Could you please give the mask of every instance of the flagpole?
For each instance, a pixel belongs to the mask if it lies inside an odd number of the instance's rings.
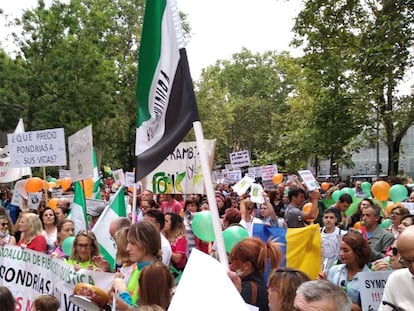
[[[205,147],[203,133],[201,123],[200,121],[194,121],[193,124],[197,145],[201,162],[201,165],[204,182],[211,213],[213,226],[219,259],[222,265],[228,270],[228,258],[226,253],[222,231],[222,227],[218,211],[211,175],[210,166],[208,160],[207,152]]]
[[[137,220],[136,213],[137,215],[136,210],[137,202],[136,198],[137,190],[137,182],[134,182],[133,191],[132,208],[132,224],[136,223]]]
[[[83,194],[83,197],[85,209],[83,215],[84,213],[85,228],[87,233],[88,231],[89,233],[89,228],[88,228],[89,226],[87,216],[87,210],[86,197],[85,190],[84,181],[82,178],[81,182]]]

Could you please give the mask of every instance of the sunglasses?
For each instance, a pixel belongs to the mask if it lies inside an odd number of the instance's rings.
[[[1,226],[4,227],[8,226],[8,222],[3,222],[5,223],[1,223]]]

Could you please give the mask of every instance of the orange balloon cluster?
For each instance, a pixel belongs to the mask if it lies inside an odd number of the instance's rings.
[[[385,201],[388,199],[389,195],[390,186],[387,182],[383,181],[378,181],[374,183],[371,188],[371,191],[373,195],[376,199],[381,201]]]
[[[38,177],[32,177],[27,180],[25,188],[28,193],[33,193],[41,191],[43,187],[43,180]]]
[[[276,185],[280,184],[283,180],[284,178],[283,174],[279,173],[277,174],[275,174],[272,178],[272,182]]]

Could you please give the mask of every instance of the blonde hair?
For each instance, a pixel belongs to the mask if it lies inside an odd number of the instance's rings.
[[[127,248],[128,240],[129,227],[124,227],[120,229],[115,233],[115,241],[117,249],[116,259],[117,263],[131,263],[128,253],[126,249]]]
[[[42,233],[43,228],[42,223],[40,219],[37,214],[31,213],[27,213],[23,214],[20,220],[25,219],[27,222],[28,229],[26,233],[22,232],[21,236],[21,240],[23,240],[27,243],[31,242],[35,237]]]
[[[79,231],[76,235],[73,244],[72,252],[70,258],[70,259],[75,260],[81,262],[81,260],[77,249],[78,239],[80,236],[87,237],[90,241],[91,245],[90,252],[90,259],[91,259],[95,256],[99,256],[100,254],[99,244],[98,243],[96,237],[94,233],[90,231]]]

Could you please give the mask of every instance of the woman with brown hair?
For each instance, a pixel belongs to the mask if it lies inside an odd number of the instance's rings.
[[[410,211],[406,208],[402,206],[395,206],[395,207],[391,209],[390,217],[391,223],[390,227],[386,229],[393,234],[395,239],[397,239],[400,233],[398,229],[402,219],[405,216],[410,215]]]
[[[17,245],[22,247],[41,252],[46,253],[47,249],[46,238],[42,234],[42,224],[37,214],[29,212],[25,212],[27,213],[23,213],[18,221],[18,226],[20,233],[21,231],[21,236],[19,241]]]
[[[186,232],[183,220],[183,218],[177,214],[173,213],[165,213],[165,223],[164,232],[165,236],[170,243],[172,252],[171,259],[171,264],[177,269],[182,271],[186,265],[187,259],[187,245]]]
[[[63,242],[66,238],[74,235],[74,223],[72,220],[68,219],[63,219],[57,223],[57,232],[56,247],[48,252],[52,255],[50,256],[56,257],[62,259],[64,259],[68,257],[64,252],[62,248],[62,244]]]
[[[70,265],[74,266],[75,271],[82,269],[94,270],[99,269],[95,261],[94,262],[95,258],[100,257],[100,252],[98,243],[96,237],[94,233],[90,231],[79,231],[76,235],[74,240],[73,245],[71,256],[67,259],[65,259],[65,262]]]
[[[357,274],[360,272],[370,272],[371,270],[368,266],[370,259],[371,249],[364,237],[359,232],[351,231],[343,236],[343,238],[340,244],[340,257],[342,264],[337,265],[330,268],[327,275],[324,271],[319,276],[320,278],[325,279],[343,288],[353,304],[352,310],[360,310],[361,306],[360,289]]]
[[[267,263],[270,263],[270,268],[274,269],[278,268],[283,259],[283,255],[277,243],[272,241],[264,242],[257,238],[246,238],[235,245],[232,249],[230,255],[230,262],[231,260],[230,270],[236,273],[241,282],[231,276],[233,281],[240,293],[246,303],[259,307],[259,311],[265,311],[269,310],[268,303],[267,287],[263,275],[265,271]]]
[[[60,308],[60,304],[59,300],[55,297],[51,295],[47,294],[44,294],[37,296],[33,302],[32,306],[31,311],[56,311]]]
[[[296,294],[296,291],[301,284],[307,281],[310,281],[310,278],[303,272],[295,269],[285,268],[280,268],[276,270],[273,270],[269,276],[268,287],[268,291],[269,309],[272,311],[294,311],[294,302]]]
[[[46,239],[48,252],[56,247],[55,243],[57,239],[57,222],[58,220],[56,215],[53,209],[49,207],[46,207],[39,215],[39,219],[41,220],[43,228],[44,229],[43,234]]]

